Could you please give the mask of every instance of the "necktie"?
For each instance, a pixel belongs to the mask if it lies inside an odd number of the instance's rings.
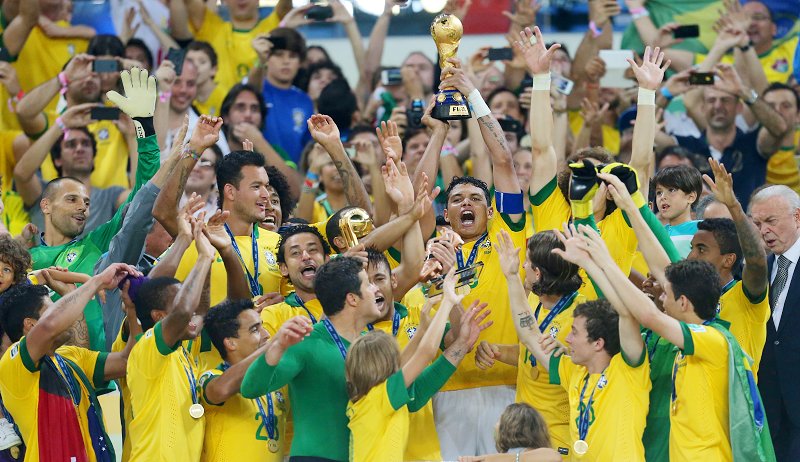
[[[770,300],[770,305],[773,310],[786,284],[788,277],[788,271],[791,261],[781,254],[778,258],[778,269],[775,277],[772,283],[769,296]]]

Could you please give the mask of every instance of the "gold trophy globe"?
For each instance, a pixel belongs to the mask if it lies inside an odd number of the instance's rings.
[[[459,43],[463,34],[463,26],[459,18],[454,15],[444,13],[437,16],[432,23],[430,29],[432,37],[436,45],[439,57],[439,64],[442,69],[450,65],[446,60],[457,55]],[[448,87],[441,90],[436,96],[436,102],[432,112],[433,117],[440,120],[470,119],[471,115],[466,99],[466,95],[462,95],[455,87]]]

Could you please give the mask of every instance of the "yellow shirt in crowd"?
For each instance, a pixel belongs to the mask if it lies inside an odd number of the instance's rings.
[[[800,193],[800,172],[797,161],[795,158],[796,152],[795,146],[783,146],[769,158],[767,164],[766,181],[768,184],[781,185],[786,185],[796,192]]]
[[[130,354],[127,367],[127,380],[130,390],[133,419],[128,430],[132,444],[130,460],[137,462],[195,462],[199,460],[203,445],[205,417],[193,418],[188,412],[193,403],[190,383],[196,383],[198,369],[195,362],[181,342],[174,345],[167,345],[162,334],[162,325],[160,321],[137,342]]]
[[[774,82],[787,83],[792,76],[795,51],[798,45],[798,38],[797,34],[793,34],[794,36],[775,45],[768,51],[758,56],[761,65],[769,82]],[[734,54],[726,54],[720,61],[723,63],[734,64]],[[695,63],[700,63],[704,61],[707,55],[699,53],[695,55]]]
[[[206,101],[201,101],[198,99],[194,99],[193,104],[199,114],[215,117],[220,115],[221,107],[223,101],[227,93],[226,89],[219,85],[216,85]]]

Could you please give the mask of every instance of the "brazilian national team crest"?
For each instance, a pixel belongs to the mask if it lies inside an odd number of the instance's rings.
[[[68,263],[72,263],[77,259],[78,255],[78,253],[74,251],[70,251],[66,256],[66,260]]]
[[[417,327],[415,326],[409,326],[409,327],[405,329],[407,335],[409,339],[412,339],[414,336],[417,330]]]
[[[297,133],[301,131],[307,127],[307,121],[306,123],[307,118],[305,113],[301,109],[297,108],[292,111],[292,117],[294,125],[294,129]]]
[[[559,332],[559,331],[558,327],[554,326],[551,326],[548,331],[551,338],[556,339]]]
[[[275,255],[269,250],[265,250],[264,252],[265,258],[266,261],[269,266],[274,266],[278,263],[277,262]]]
[[[605,374],[603,374],[599,379],[597,384],[597,388],[600,389],[602,389],[608,385],[608,380]]]
[[[109,130],[106,128],[102,128],[102,129],[98,131],[97,136],[99,140],[104,141],[108,140],[109,138]]]

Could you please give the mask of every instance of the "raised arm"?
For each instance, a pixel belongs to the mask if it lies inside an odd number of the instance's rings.
[[[374,247],[380,251],[388,250],[391,247],[399,240],[414,226],[416,226],[421,217],[432,208],[432,201],[438,193],[438,188],[432,194],[420,193],[415,199],[412,207],[405,213],[386,224],[372,231],[360,241],[366,247]]]
[[[733,189],[732,175],[728,173],[724,165],[709,157],[709,164],[714,175],[714,179],[704,173],[703,178],[716,198],[726,206],[734,222],[736,228],[738,239],[744,259],[744,265],[742,273],[742,282],[746,293],[752,296],[754,300],[762,300],[768,286],[768,269],[766,253],[761,236],[735,196]]]
[[[4,45],[11,56],[17,56],[22,49],[30,33],[37,24],[40,12],[39,9],[39,2],[35,1],[23,1],[19,4],[18,15],[10,16],[6,16],[6,21],[10,21],[2,32],[2,40]],[[18,3],[8,1],[4,3]],[[4,7],[4,16],[6,11]]]
[[[242,265],[237,254],[233,249],[232,240],[224,229],[225,222],[230,214],[230,212],[226,211],[217,210],[215,214],[209,219],[205,227],[204,233],[219,254],[223,262],[227,277],[227,298],[232,300],[241,299],[249,299],[254,296],[250,291]]]
[[[368,46],[365,52],[364,65],[360,69],[359,79],[357,84],[355,93],[359,102],[359,107],[366,108],[371,93],[373,89],[372,83],[375,73],[377,73],[381,66],[383,51],[392,16],[392,9],[394,5],[394,0],[384,0],[385,4],[383,13],[379,16],[374,25],[368,41]]]
[[[94,277],[77,289],[60,299],[47,309],[35,325],[31,329],[26,337],[27,348],[31,358],[35,364],[56,347],[56,342],[62,333],[68,330],[83,314],[84,308],[99,290],[116,288],[120,281],[129,274],[138,276],[142,275],[136,269],[128,265],[119,263],[112,265],[102,273]]]
[[[166,317],[161,321],[163,337],[166,344],[170,346],[175,345],[180,341],[191,320],[194,315],[205,316],[205,311],[200,303],[204,285],[215,257],[216,251],[203,232],[204,224],[201,220],[192,219],[192,231],[198,256],[195,265],[181,286]]]
[[[340,138],[340,132],[333,119],[326,115],[315,114],[307,122],[309,131],[314,139],[323,146],[333,160],[342,181],[348,203],[363,209],[372,215],[372,205],[363,183],[352,162],[346,152]]]
[[[201,209],[203,205],[202,197],[196,196],[192,196],[179,213],[178,211],[177,232],[173,244],[169,247],[158,263],[153,268],[149,274],[150,278],[161,277],[174,277],[181,260],[185,252],[191,244],[193,239],[191,222],[194,211]]]
[[[241,386],[246,372],[250,365],[257,359],[263,356],[270,343],[268,343],[259,348],[241,361],[231,366],[220,375],[208,381],[201,385],[206,401],[210,404],[220,405],[232,397],[240,393]]]

